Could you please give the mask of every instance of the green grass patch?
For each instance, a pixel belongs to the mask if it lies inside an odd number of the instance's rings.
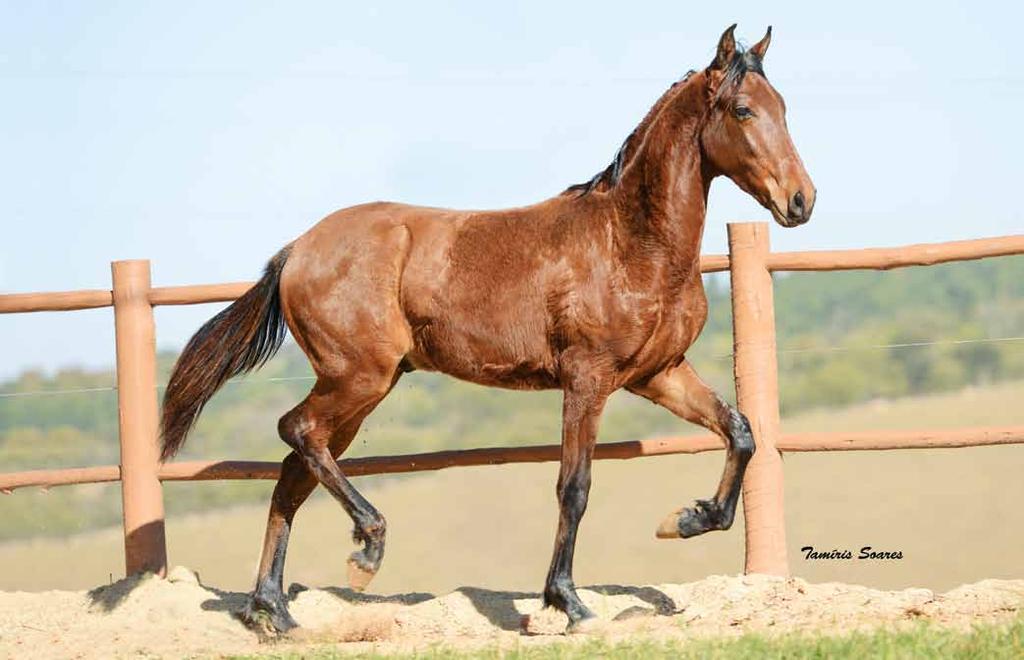
[[[652,641],[641,639],[611,642],[594,640],[583,643],[557,642],[541,646],[526,646],[510,649],[488,648],[472,651],[461,651],[441,646],[408,654],[352,653],[339,647],[305,649],[300,652],[236,657],[290,660],[301,658],[315,660],[345,659],[422,658],[433,660],[458,660],[472,658],[503,660],[564,660],[590,658],[648,659],[652,658],[693,659],[784,659],[788,660],[885,658],[889,659],[920,658],[1009,659],[1024,658],[1024,617],[1009,623],[981,625],[965,632],[923,623],[901,629],[881,629],[844,635],[819,635],[791,633],[775,636],[752,633],[735,638],[706,638],[686,640]]]

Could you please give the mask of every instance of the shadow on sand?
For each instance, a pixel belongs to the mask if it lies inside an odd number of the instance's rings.
[[[539,593],[497,591],[473,587],[462,587],[456,591],[465,596],[476,610],[494,626],[505,631],[520,632],[524,630],[524,615],[516,608],[516,601],[541,599]],[[677,613],[677,608],[672,598],[655,588],[612,585],[595,585],[584,589],[606,596],[632,596],[650,607],[636,605],[617,613],[613,620],[623,620],[628,618],[656,616],[671,616]],[[416,605],[436,598],[433,594],[420,592],[403,594],[383,595],[358,592],[349,588],[333,587],[319,589],[351,605],[380,604]],[[248,593],[224,591],[204,585],[205,589],[217,596],[202,603],[203,610],[227,612],[236,618],[248,601]],[[310,589],[298,583],[291,585],[288,590],[288,600],[293,602],[299,594]]]
[[[320,590],[352,605],[390,603],[405,605],[414,605],[434,598],[434,594],[424,593],[416,593],[389,595],[383,595],[360,593],[348,588],[330,587],[325,587]],[[217,597],[203,602],[201,606],[203,610],[226,612],[238,620],[240,612],[248,605],[249,593],[223,591],[203,584],[204,589],[212,593]],[[298,594],[310,589],[304,585],[294,583],[289,587],[287,598],[289,603],[295,600]]]
[[[333,587],[325,587],[320,589],[350,604],[388,604],[414,605],[436,598],[434,594],[423,592],[416,592],[404,594],[382,595],[359,592],[349,588]],[[298,593],[309,590],[306,586],[298,584],[292,584],[288,591],[290,599],[294,599]]]
[[[98,587],[86,592],[90,602],[90,609],[99,609],[106,613],[113,611],[134,591],[147,581],[160,578],[151,573],[144,573],[130,576],[111,584]]]
[[[97,608],[105,612],[111,612],[142,584],[157,577],[151,571],[131,575],[114,583],[95,588],[87,592],[91,608]],[[150,562],[157,565],[166,562],[165,552],[161,549],[165,546],[165,537],[164,522],[160,520],[143,525],[127,536],[125,545],[141,556],[148,557]]]
[[[524,600],[541,600],[541,595],[537,593],[495,591],[471,587],[464,587],[457,590],[468,598],[479,613],[488,619],[494,626],[507,631],[523,631],[524,615],[516,608],[515,601]],[[650,605],[650,609],[638,606],[627,609],[617,615],[614,620],[652,615],[671,616],[677,613],[675,602],[667,595],[652,587],[635,587],[612,585],[597,585],[583,588],[607,596],[632,596]]]

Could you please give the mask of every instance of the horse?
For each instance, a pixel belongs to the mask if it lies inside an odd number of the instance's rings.
[[[656,529],[658,538],[688,538],[732,526],[745,469],[757,446],[747,419],[702,381],[685,355],[703,328],[708,311],[698,261],[711,181],[720,175],[728,177],[763,206],[782,227],[794,227],[809,221],[817,194],[789,134],[782,97],[767,80],[763,67],[772,29],[749,50],[737,45],[732,25],[720,36],[713,61],[701,71],[692,71],[665,92],[605,170],[551,198],[529,206],[493,211],[462,211],[377,201],[330,214],[271,258],[259,282],[195,332],[174,366],[162,405],[162,462],[175,456],[208,400],[229,379],[256,369],[277,352],[288,330],[308,358],[317,379],[305,399],[279,419],[278,433],[288,448],[272,498],[255,586],[240,616],[246,622],[281,634],[296,627],[282,588],[288,536],[297,511],[319,482],[353,519],[353,542],[363,545],[348,557],[348,580],[353,589],[363,590],[380,568],[385,546],[386,520],[352,485],[336,461],[353,440],[363,420],[387,396],[404,372],[435,371],[481,385],[513,389],[559,389],[563,392],[560,468],[556,488],[559,516],[553,554],[543,590],[543,604],[566,613],[569,632],[588,630],[597,618],[577,596],[572,573],[576,534],[587,504],[599,420],[609,395],[623,388],[721,436],[726,449],[725,467],[715,495],[670,513]]]

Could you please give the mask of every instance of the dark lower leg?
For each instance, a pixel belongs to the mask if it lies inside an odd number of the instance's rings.
[[[727,443],[726,461],[719,486],[714,497],[708,500],[698,500],[693,508],[687,508],[678,513],[674,525],[669,519],[658,529],[658,536],[687,538],[715,530],[730,529],[734,519],[746,466],[754,453],[754,443],[749,424],[743,414],[721,401],[720,424]]]
[[[544,589],[544,604],[562,610],[569,618],[569,632],[578,629],[581,623],[596,616],[582,603],[576,592],[572,574],[575,544],[579,525],[587,506],[591,479],[591,466],[599,419],[606,397],[585,389],[581,391],[566,390],[563,408],[563,430],[561,464],[557,488],[560,515],[554,550]],[[584,384],[589,385],[593,380],[585,379]]]
[[[745,469],[755,451],[755,444],[749,423],[745,416],[733,407],[723,403],[724,408],[723,417],[727,417],[728,421],[722,423],[728,430],[726,435],[728,444],[726,464],[714,499],[721,506],[723,513],[723,523],[726,529],[732,524],[739,499]]]
[[[263,548],[254,591],[246,607],[241,614],[242,619],[251,625],[261,627],[260,618],[266,616],[275,631],[284,632],[297,625],[289,613],[283,587],[283,573],[289,537],[295,514],[316,487],[317,479],[307,468],[306,463],[298,453],[293,451],[282,462],[281,474],[272,496]],[[352,420],[337,430],[329,444],[329,450],[333,460],[349,446],[359,426],[359,420]]]
[[[307,465],[316,477],[343,507],[353,520],[354,525],[353,538],[356,543],[363,543],[363,548],[352,553],[348,561],[350,586],[357,590],[362,590],[378,571],[384,555],[386,524],[384,517],[351,484],[331,457],[323,451],[315,451],[306,457]]]
[[[361,591],[378,571],[383,558],[386,527],[385,519],[352,485],[342,472],[335,459],[351,441],[365,417],[383,396],[383,394],[357,408],[347,401],[328,398],[318,400],[315,404],[298,408],[282,418],[279,428],[282,438],[297,451],[309,472],[342,506],[354,523],[353,537],[356,542],[363,544],[363,548],[352,553],[348,561],[350,586]],[[343,416],[348,418],[339,434],[345,437],[340,444],[337,437],[328,445],[319,431],[328,415],[334,417]],[[318,412],[318,407],[328,407],[329,414]],[[345,415],[344,411],[347,406],[351,412]]]
[[[254,591],[241,615],[242,619],[251,625],[259,626],[261,617],[267,617],[272,628],[279,632],[286,632],[297,625],[289,613],[283,589],[283,571],[291,525],[296,511],[315,488],[316,480],[309,472],[299,456],[293,452],[286,457],[282,463],[281,476],[273,493],[261,559]]]
[[[586,509],[590,484],[590,471],[588,463],[585,470],[581,467],[565,481],[560,480],[558,487],[558,495],[560,510],[559,523],[554,553],[546,580],[544,594],[544,605],[554,607],[564,612],[569,617],[569,627],[572,628],[584,620],[595,616],[580,600],[576,591],[572,573],[574,550],[579,523]]]
[[[679,510],[669,515],[660,525],[656,534],[660,538],[689,538],[709,531],[728,529],[733,522],[746,466],[753,454],[755,447],[749,424],[741,413],[723,400],[699,378],[687,362],[683,363],[652,378],[649,382],[631,389],[635,392],[650,399],[686,420],[704,427],[722,437],[726,443],[726,460],[722,476],[715,496],[710,499],[697,501],[694,507]]]

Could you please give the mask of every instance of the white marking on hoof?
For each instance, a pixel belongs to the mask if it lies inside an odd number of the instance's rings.
[[[350,559],[347,563],[348,567],[347,574],[349,586],[354,590],[358,592],[362,592],[375,576],[375,572],[368,571],[362,568],[354,561]]]
[[[656,537],[660,539],[673,539],[681,537],[679,529],[679,517],[682,511],[677,511],[670,514],[661,522],[656,531]]]

